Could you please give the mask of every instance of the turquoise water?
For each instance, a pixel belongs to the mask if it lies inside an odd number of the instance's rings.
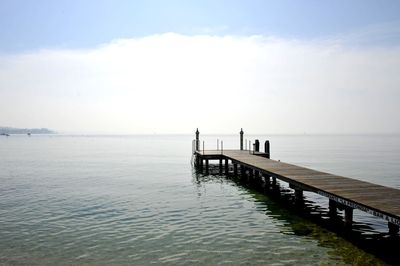
[[[194,136],[157,136],[79,136],[47,135],[27,137],[27,136],[0,137],[0,264],[58,265],[67,264],[131,264],[135,265],[152,264],[260,264],[286,265],[291,264],[348,264],[383,263],[380,259],[362,250],[341,237],[281,206],[279,202],[262,193],[215,174],[203,175],[195,172],[191,165],[191,141]],[[245,136],[250,139],[271,140],[272,158],[393,187],[400,188],[400,136],[277,136]],[[386,231],[386,223],[378,218],[355,212],[355,219],[378,232]],[[238,136],[222,136],[225,148],[237,148]],[[216,148],[216,136],[204,136],[205,148]],[[306,195],[309,200],[324,207],[324,199],[314,194]]]

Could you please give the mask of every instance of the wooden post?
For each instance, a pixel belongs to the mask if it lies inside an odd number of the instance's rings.
[[[393,236],[396,236],[399,232],[399,225],[393,224],[395,223],[388,222],[389,234]]]
[[[269,140],[266,140],[265,143],[264,148],[266,155],[267,153],[267,158],[270,159],[270,145]]]
[[[199,138],[199,132],[197,127],[196,134],[196,151],[199,151],[199,147],[200,143]]]
[[[344,216],[345,226],[349,228],[351,228],[353,219],[353,208],[346,206],[345,205],[344,212]]]
[[[256,171],[256,178],[257,184],[258,186],[262,186],[263,184],[263,180],[262,173],[260,171]]]
[[[270,176],[268,175],[264,175],[264,179],[267,186],[269,187],[271,181],[270,180]]]
[[[399,232],[399,226],[396,224],[389,222],[388,221],[389,233],[390,235],[394,236],[398,234]]]
[[[296,188],[295,191],[295,200],[297,204],[301,204],[303,201],[303,190],[302,190],[298,188]]]
[[[243,150],[243,135],[244,133],[241,127],[240,136],[240,150]]]
[[[229,171],[228,159],[225,159],[225,174],[228,175]]]
[[[252,180],[254,176],[254,170],[251,168],[249,168],[249,175]]]
[[[329,199],[329,213],[330,217],[336,217],[337,213],[337,202],[331,199]]]
[[[237,163],[233,163],[233,166],[234,176],[237,176],[238,172],[237,169],[238,171],[238,164]]]
[[[240,165],[241,174],[241,178],[244,178],[245,176],[245,166],[244,165]]]
[[[257,139],[256,138],[254,145],[254,152],[259,152],[260,144],[259,140]]]
[[[219,159],[219,174],[222,174],[222,159]]]
[[[276,181],[276,177],[272,177],[272,185],[275,186],[276,186],[277,182]]]
[[[206,174],[210,173],[209,172],[209,160],[207,159],[205,159],[205,169],[206,167],[205,171],[206,169]]]

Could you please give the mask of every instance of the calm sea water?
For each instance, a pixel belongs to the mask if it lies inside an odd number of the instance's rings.
[[[285,265],[290,264],[381,264],[381,260],[355,246],[338,235],[285,209],[267,195],[242,186],[229,179],[214,175],[206,176],[195,172],[191,165],[191,141],[194,136],[80,136],[46,135],[28,137],[12,135],[0,138],[0,264],[58,265],[67,264],[91,264],[95,265],[124,264],[138,265],[149,264],[261,264]],[[395,135],[375,136],[245,136],[249,139],[271,140],[272,158],[400,189],[400,136]],[[387,230],[385,221],[355,211],[355,219],[378,232]],[[238,136],[219,136],[224,142],[224,148],[238,148]],[[306,194],[307,199],[323,207],[327,200],[314,194]],[[205,148],[215,148],[217,136],[204,136]]]

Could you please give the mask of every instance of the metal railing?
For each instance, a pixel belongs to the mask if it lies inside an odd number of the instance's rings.
[[[257,145],[250,140],[245,139],[245,145],[244,150],[246,150],[250,153],[248,154],[255,154],[255,145]],[[194,154],[197,152],[195,151],[202,151],[203,155],[205,151],[205,140],[201,141],[202,143],[202,148],[198,150],[197,150],[196,149],[197,145],[196,140],[192,140],[192,154]],[[216,148],[218,152],[219,150],[222,155],[224,151],[224,144],[223,140],[217,139]],[[200,140],[199,141],[200,143]]]

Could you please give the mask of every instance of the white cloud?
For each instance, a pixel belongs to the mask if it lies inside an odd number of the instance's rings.
[[[400,49],[396,47],[376,48],[350,48],[333,41],[304,41],[254,36],[245,37],[233,36],[190,36],[169,33],[139,38],[117,40],[90,50],[43,50],[31,53],[0,56],[0,125],[28,127],[47,127],[66,132],[121,133],[169,133],[190,132],[198,126],[205,132],[231,133],[242,127],[253,133],[303,133],[400,132],[400,125],[395,122],[400,111],[400,74]]]

